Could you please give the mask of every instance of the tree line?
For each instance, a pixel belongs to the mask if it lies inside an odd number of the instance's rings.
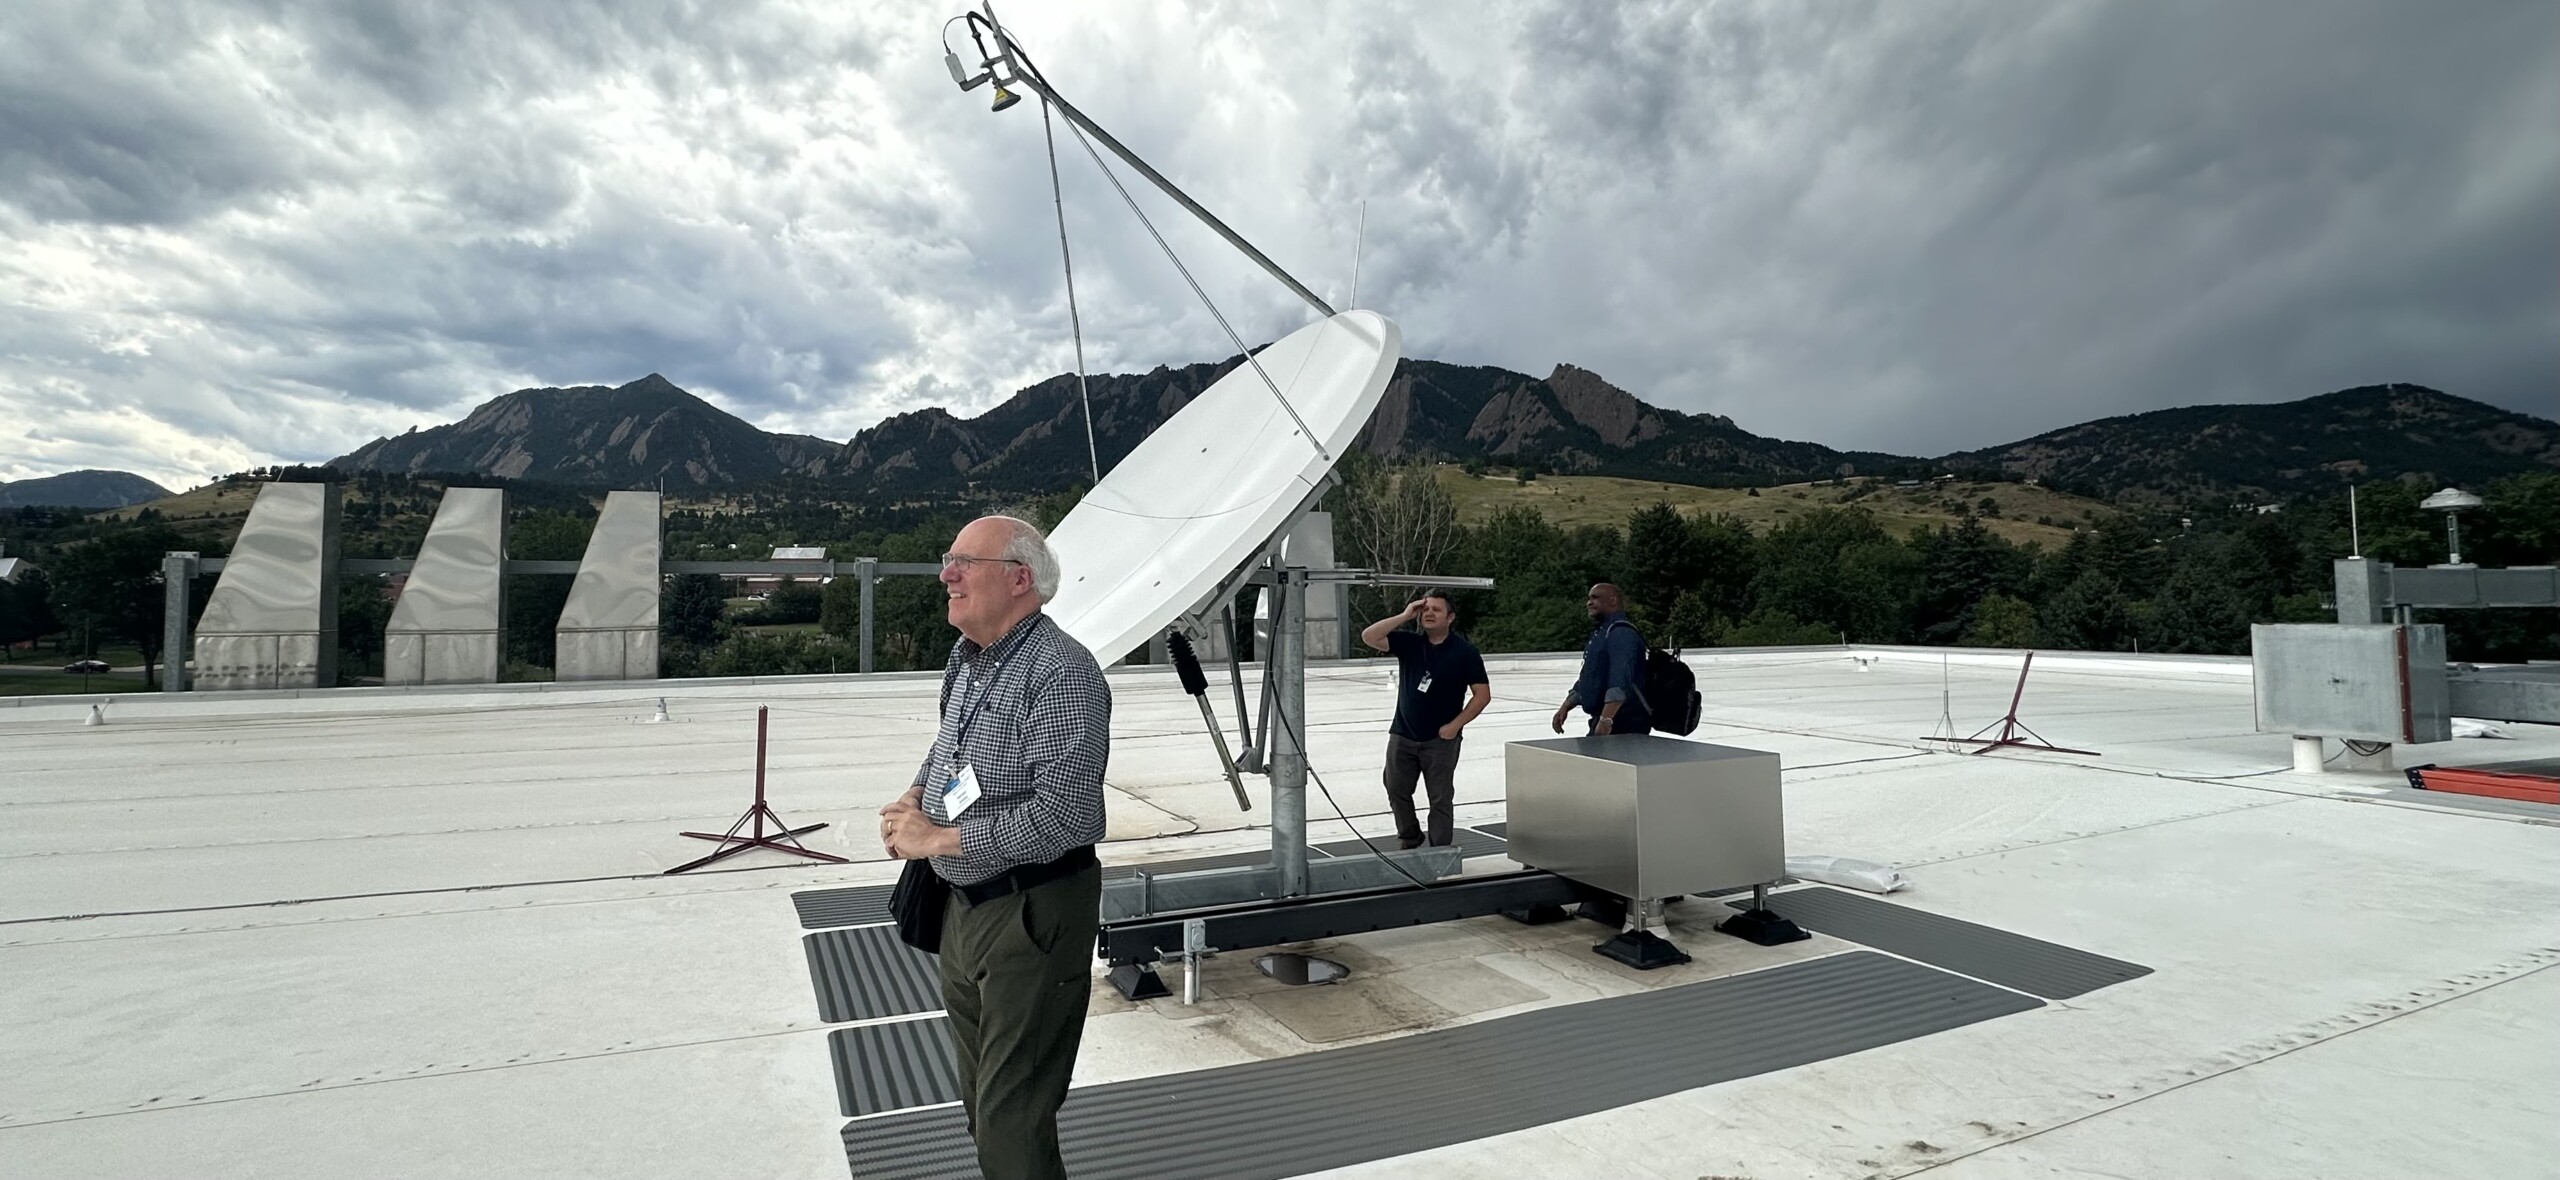
[[[2354,552],[2400,566],[2439,564],[2447,557],[2441,516],[2417,507],[2429,488],[2392,482],[2359,489],[2352,516],[2347,495],[2296,500],[2280,511],[2129,508],[2053,548],[2005,540],[1968,512],[1947,526],[1896,533],[1860,505],[1815,507],[1762,532],[1722,514],[1683,515],[1666,503],[1629,504],[1623,527],[1559,527],[1527,504],[1501,509],[1480,525],[1465,525],[1427,463],[1398,467],[1352,462],[1329,499],[1346,563],[1390,570],[1494,578],[1495,589],[1455,593],[1463,630],[1489,653],[1577,649],[1588,630],[1581,599],[1591,582],[1616,582],[1649,641],[1664,647],[1765,646],[1842,643],[1953,645],[2245,655],[2251,623],[2333,621],[2331,560]],[[2534,474],[2496,480],[2462,524],[2464,557],[2482,566],[2541,565],[2560,560],[2560,475]],[[2444,623],[2453,658],[2508,661],[2560,656],[2560,610],[2419,610],[2419,621]],[[1353,595],[1361,621],[1393,611],[1392,595],[1368,589]]]
[[[2251,623],[2331,620],[2332,559],[2356,549],[2377,560],[2418,567],[2446,558],[2442,517],[2417,508],[2428,488],[2389,482],[2360,488],[2352,520],[2346,496],[2297,499],[2278,512],[2129,507],[2053,548],[2004,540],[1969,513],[1942,527],[1897,532],[1859,504],[1815,507],[1762,531],[1720,514],[1685,515],[1664,503],[1629,503],[1621,526],[1559,526],[1527,504],[1507,508],[1467,525],[1427,464],[1393,466],[1352,455],[1327,499],[1342,563],[1387,571],[1495,579],[1495,589],[1455,593],[1463,630],[1488,653],[1576,650],[1588,630],[1581,599],[1592,581],[1618,582],[1649,642],[1675,648],[1870,643],[2245,655]],[[0,542],[38,567],[0,586],[0,651],[49,638],[57,655],[123,642],[156,665],[162,634],[161,554],[177,548],[222,554],[220,526],[34,509],[0,510]],[[670,577],[662,603],[662,671],[669,676],[777,675],[855,670],[859,615],[856,579],[788,582],[743,611],[716,575]],[[671,511],[665,539],[669,559],[753,558],[780,544],[824,545],[840,558],[933,562],[962,523],[991,505],[953,500],[870,510],[744,498],[728,511]],[[2464,557],[2486,567],[2560,561],[2560,475],[2525,475],[2494,481],[2462,523]],[[875,585],[875,668],[939,668],[952,642],[939,585],[927,577],[886,577]],[[2512,661],[2560,656],[2560,610],[2419,611],[2419,620],[2445,623],[2454,659]],[[546,679],[555,660],[553,629],[572,580],[564,576],[509,576],[506,594],[508,679]],[[525,497],[510,514],[511,557],[572,561],[582,554],[595,509],[583,496]],[[391,596],[380,578],[344,578],[340,592],[341,664],[350,680],[378,673]],[[349,516],[346,551],[392,556],[432,500],[386,482],[363,498],[387,509]],[[1354,624],[1393,612],[1405,591],[1354,590]],[[1012,510],[1053,526],[1079,498],[1072,490]],[[212,586],[208,577],[191,588],[197,612]]]

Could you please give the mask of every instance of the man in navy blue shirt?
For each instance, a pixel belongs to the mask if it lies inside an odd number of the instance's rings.
[[[1422,846],[1427,835],[1415,812],[1413,797],[1417,776],[1423,780],[1428,796],[1428,844],[1444,847],[1453,841],[1454,775],[1464,729],[1490,702],[1489,682],[1481,656],[1468,640],[1454,632],[1455,610],[1446,594],[1431,590],[1407,605],[1404,611],[1369,625],[1360,636],[1366,646],[1395,655],[1400,663],[1397,711],[1392,723],[1383,780],[1404,850]],[[1419,621],[1420,631],[1401,629],[1406,621]]]
[[[1619,587],[1606,582],[1592,585],[1586,599],[1586,612],[1594,622],[1576,684],[1552,718],[1552,731],[1562,734],[1567,716],[1578,707],[1590,715],[1589,732],[1593,736],[1649,733],[1651,720],[1641,692],[1647,649],[1638,631],[1626,617]]]

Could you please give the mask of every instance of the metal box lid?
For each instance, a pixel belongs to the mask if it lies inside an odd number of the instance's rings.
[[[1638,767],[1646,767],[1747,758],[1774,758],[1771,752],[1641,734],[1637,735],[1587,736],[1514,741],[1507,745],[1549,751]]]

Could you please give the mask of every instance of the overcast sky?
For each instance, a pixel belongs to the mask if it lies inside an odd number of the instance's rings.
[[[1358,301],[1401,322],[1408,356],[1522,369],[1577,363],[1661,406],[1725,414],[1759,434],[1923,455],[2004,442],[2093,417],[2199,402],[2287,400],[2360,384],[2406,380],[2550,417],[2560,389],[2560,6],[2546,0],[1655,4],[1016,4],[999,9],[1063,93],[1325,296],[1348,300],[1361,201],[1368,215]],[[131,469],[175,486],[273,461],[317,462],[524,386],[624,383],[654,370],[761,426],[842,438],[890,413],[937,403],[972,414],[1072,362],[1038,101],[996,115],[944,71],[941,3],[137,3],[13,0],[0,8],[0,480],[88,467]],[[1062,127],[1059,153],[1091,367],[1116,372],[1225,357],[1234,350]],[[1305,306],[1157,197],[1141,199],[1240,332],[1259,342],[1304,323]]]

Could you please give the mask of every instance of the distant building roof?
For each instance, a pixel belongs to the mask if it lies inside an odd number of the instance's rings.
[[[34,568],[22,558],[10,557],[0,557],[0,581],[13,583],[27,570]]]
[[[826,559],[826,549],[822,547],[778,547],[773,550],[770,560],[804,560],[821,561]]]

